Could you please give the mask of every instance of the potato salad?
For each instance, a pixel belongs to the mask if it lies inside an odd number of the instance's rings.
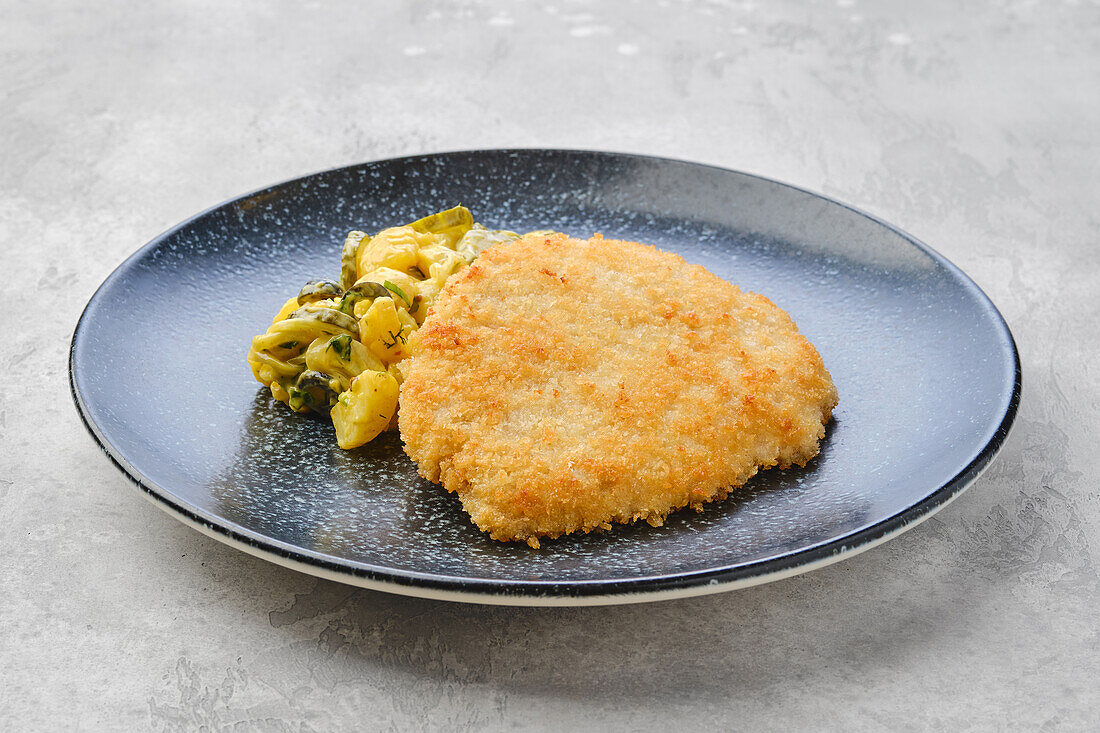
[[[256,380],[268,387],[273,397],[298,412],[313,411],[331,416],[339,446],[347,450],[364,444],[395,425],[401,381],[400,362],[408,356],[408,336],[419,327],[448,277],[474,260],[485,247],[520,237],[514,232],[488,229],[474,222],[470,210],[460,206],[425,217],[404,226],[388,228],[372,236],[358,230],[348,233],[341,253],[340,280],[311,280],[279,310],[267,331],[253,338],[247,359]]]

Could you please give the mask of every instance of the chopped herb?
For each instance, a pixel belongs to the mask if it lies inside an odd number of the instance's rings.
[[[297,347],[299,343],[298,341],[290,341],[279,344],[279,348],[287,349],[291,349]]]
[[[333,350],[343,361],[350,361],[351,353],[351,345],[352,339],[350,335],[343,334],[330,340],[329,344],[329,348]]]
[[[408,307],[412,306],[413,301],[400,287],[388,280],[383,282],[383,287],[401,297],[405,302]]]
[[[407,344],[407,337],[403,336],[404,326],[396,334],[390,330],[386,333],[393,339],[392,342],[387,342],[384,337],[382,341],[386,348],[394,348],[400,339],[401,344]]]

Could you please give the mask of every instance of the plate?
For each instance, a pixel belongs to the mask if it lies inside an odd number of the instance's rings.
[[[1013,421],[1020,395],[1020,364],[1011,333],[992,303],[958,268],[912,236],[842,203],[765,178],[689,162],[606,152],[558,150],[481,150],[384,160],[318,173],[242,196],[197,215],[152,240],[119,266],[92,297],[73,333],[69,375],[75,402],[89,430],[113,461],[159,506],[210,536],[285,566],[352,584],[409,595],[515,605],[574,605],[631,602],[715,592],[772,580],[839,560],[888,539],[931,515],[963,490],[993,458]],[[352,452],[338,449],[326,419],[290,413],[253,380],[244,359],[251,336],[265,330],[277,308],[309,278],[337,276],[342,237],[353,228],[374,231],[462,202],[489,228],[544,229],[643,241],[680,254],[743,288],[764,294],[792,315],[802,331],[818,348],[841,396],[819,457],[803,469],[764,472],[725,502],[672,515],[662,527],[628,526],[544,542],[542,550],[492,541],[473,526],[454,496],[419,478],[394,433]]]

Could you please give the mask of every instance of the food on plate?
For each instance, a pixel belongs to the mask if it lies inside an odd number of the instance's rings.
[[[340,448],[354,448],[399,425],[407,452],[423,476],[456,493],[475,524],[495,539],[539,545],[539,539],[643,519],[657,526],[674,510],[724,498],[763,467],[802,465],[816,455],[838,395],[817,351],[799,332],[788,315],[764,297],[743,291],[681,258],[640,244],[594,237],[586,241],[547,231],[520,234],[477,226],[467,208],[457,207],[373,235],[353,230],[341,249],[339,280],[311,280],[279,310],[268,330],[254,338],[247,358],[255,378],[292,409],[330,415]]]
[[[802,465],[815,456],[837,400],[837,391],[817,352],[786,313],[763,296],[745,292],[677,256],[641,244],[593,237],[585,242],[559,234],[537,233],[499,243],[447,281],[428,315],[406,344],[412,355],[402,366],[400,428],[406,451],[424,477],[456,493],[475,524],[495,539],[539,545],[539,539],[642,519],[657,526],[674,510],[724,498],[762,468]]]
[[[345,239],[340,260],[340,280],[311,280],[279,310],[267,332],[253,338],[247,360],[256,379],[269,388],[273,397],[298,412],[316,411],[331,416],[340,448],[359,447],[396,424],[401,374],[397,365],[408,356],[408,336],[418,328],[448,277],[470,264],[485,247],[520,236],[509,231],[491,231],[475,223],[469,210],[460,206],[421,219],[404,226],[388,228],[373,236],[354,230]]]

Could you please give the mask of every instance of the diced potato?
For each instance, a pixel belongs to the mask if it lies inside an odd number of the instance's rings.
[[[359,374],[352,382],[349,390],[342,393],[330,412],[339,446],[344,449],[357,447],[371,440],[388,427],[397,411],[399,394],[399,385],[392,375],[384,371],[367,370]]]
[[[421,236],[407,226],[383,230],[358,251],[357,262],[361,280],[364,274],[377,267],[386,267],[403,272],[416,265]]]
[[[408,356],[406,324],[400,319],[393,298],[377,298],[359,321],[361,341],[387,366]]]

